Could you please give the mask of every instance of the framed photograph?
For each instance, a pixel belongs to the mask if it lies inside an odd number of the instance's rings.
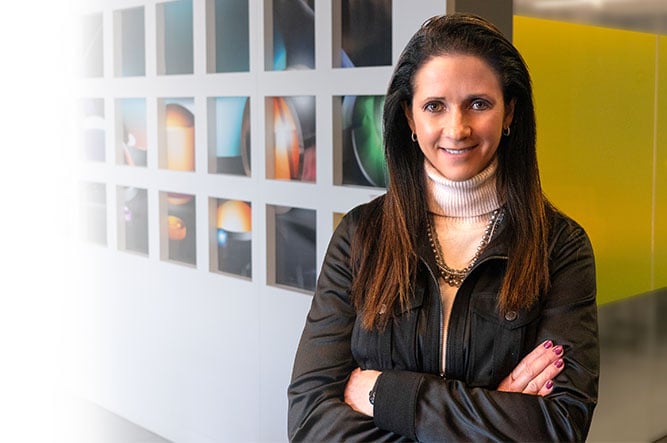
[[[266,97],[267,144],[266,171],[267,178],[283,180],[294,180],[306,182],[316,182],[316,139],[315,120],[316,102],[314,96],[290,96],[288,97]]]
[[[251,138],[250,121],[250,97],[216,97],[208,99],[208,107],[209,173],[214,173],[251,176],[251,155],[250,142]]]
[[[115,11],[113,16],[114,18],[114,74],[118,77],[145,76],[145,14],[143,6],[133,8]]]
[[[146,189],[124,186],[118,186],[117,191],[118,205],[117,203],[118,212],[117,216],[118,224],[118,247],[120,250],[131,251],[146,255],[149,253],[148,244],[148,216],[147,193]]]
[[[382,136],[382,112],[384,104],[384,96],[369,95],[365,96],[344,96],[334,97],[334,113],[338,115],[334,120],[334,133],[338,132],[342,135],[334,139],[334,149],[336,161],[341,163],[335,178],[336,184],[385,188],[387,184],[387,175]]]
[[[166,192],[160,192],[161,214],[161,220],[162,258],[168,260],[190,265],[196,265],[196,207],[195,203],[196,199],[195,195]]]
[[[314,18],[315,0],[265,0],[265,10],[272,11],[272,15],[267,14],[266,19],[271,21],[265,25],[266,40],[265,67],[266,71],[277,71],[299,69],[315,69],[315,22]]]
[[[194,98],[167,98],[158,100],[158,144],[159,148],[158,161],[160,168],[178,171],[195,171],[195,129]]]
[[[158,3],[156,12],[157,40],[158,47],[157,56],[157,71],[158,75],[192,74],[194,62],[193,49],[193,5],[192,0],[178,0],[164,3]]]
[[[247,201],[211,198],[212,238],[216,240],[212,243],[211,266],[211,271],[225,273],[248,278],[252,278],[252,214],[251,203]]]
[[[378,66],[390,66],[392,62],[392,0],[333,0],[333,66],[343,68]]]
[[[267,256],[270,261],[268,267],[269,282],[279,286],[284,286],[309,292],[315,290],[317,272],[316,267],[316,210],[281,206],[267,205],[267,223],[269,244]]]
[[[146,100],[143,98],[116,99],[117,147],[116,153],[117,157],[117,163],[132,166],[147,167],[147,133]]]
[[[207,72],[212,73],[239,72],[249,72],[249,44],[250,40],[249,21],[249,0],[207,0]]]

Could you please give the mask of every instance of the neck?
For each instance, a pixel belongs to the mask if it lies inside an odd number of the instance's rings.
[[[446,178],[427,160],[425,160],[425,168],[429,198],[429,210],[436,214],[451,217],[477,217],[492,212],[500,207],[496,187],[496,177],[497,161],[495,158],[487,167],[474,177],[463,181],[453,181]]]

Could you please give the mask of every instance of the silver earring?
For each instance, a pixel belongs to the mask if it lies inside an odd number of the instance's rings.
[[[411,140],[416,143],[417,141],[417,137],[415,133],[413,131],[411,135]]]
[[[511,132],[509,125],[508,127],[504,128],[503,127],[502,135],[505,136],[509,136]]]

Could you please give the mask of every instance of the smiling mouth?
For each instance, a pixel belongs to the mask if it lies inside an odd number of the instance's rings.
[[[450,154],[456,155],[460,155],[469,152],[475,148],[475,146],[471,147],[458,149],[450,148],[440,148],[442,149],[446,152]]]

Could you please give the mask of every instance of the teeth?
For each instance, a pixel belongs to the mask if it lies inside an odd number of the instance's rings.
[[[445,148],[445,151],[451,154],[460,154],[465,152],[469,150],[471,148],[459,149],[453,149]]]

